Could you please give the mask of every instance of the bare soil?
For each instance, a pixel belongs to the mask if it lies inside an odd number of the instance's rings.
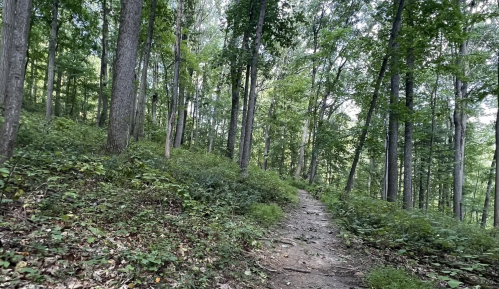
[[[290,212],[287,218],[273,233],[262,240],[263,246],[262,250],[256,251],[252,254],[261,268],[268,272],[267,288],[277,289],[286,288],[301,288],[326,289],[330,288],[345,289],[365,288],[362,284],[363,272],[367,267],[361,256],[353,256],[342,242],[339,230],[333,225],[331,217],[326,211],[325,206],[308,193],[299,189],[300,202],[298,207]],[[366,261],[370,258],[366,256]]]

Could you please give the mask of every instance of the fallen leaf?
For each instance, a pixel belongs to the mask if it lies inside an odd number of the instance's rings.
[[[155,280],[156,283],[159,283],[161,279],[160,277],[157,277]]]

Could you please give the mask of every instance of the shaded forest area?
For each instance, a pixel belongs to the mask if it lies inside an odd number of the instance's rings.
[[[3,0],[0,52],[0,170],[2,245],[0,267],[9,272],[8,282],[50,282],[54,278],[66,281],[114,262],[119,274],[100,283],[112,287],[121,282],[182,284],[186,288],[209,288],[244,278],[265,278],[257,274],[220,274],[234,256],[257,244],[263,225],[275,224],[283,215],[282,208],[297,202],[293,186],[305,188],[327,203],[340,224],[367,244],[381,250],[388,248],[430,266],[423,272],[414,272],[424,279],[445,281],[449,287],[472,285],[493,288],[497,285],[499,209],[499,169],[496,163],[499,140],[499,35],[499,1],[457,0],[404,0],[382,1],[346,0],[257,0],[176,0],[105,0],[85,1],[63,0]],[[47,273],[45,263],[56,264],[60,261],[81,265],[57,265],[62,274]],[[189,251],[188,243],[208,240],[201,252]],[[242,257],[237,272],[247,272],[251,266]],[[174,273],[177,267],[192,269],[189,276]],[[165,275],[142,277],[147,270]],[[136,242],[137,251],[130,250],[129,242]],[[87,239],[85,249],[76,241]],[[31,242],[21,241],[28,232]]]

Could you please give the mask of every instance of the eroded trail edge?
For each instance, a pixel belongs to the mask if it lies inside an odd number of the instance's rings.
[[[330,214],[326,210],[325,206],[307,192],[299,189],[299,206],[291,211],[285,221],[272,233],[263,240],[264,245],[262,250],[253,252],[258,263],[262,268],[269,272],[269,279],[266,286],[273,289],[288,288],[312,288],[316,289],[335,288],[362,288],[361,277],[365,268],[362,262],[362,256],[352,256],[340,240],[339,230],[332,223]]]

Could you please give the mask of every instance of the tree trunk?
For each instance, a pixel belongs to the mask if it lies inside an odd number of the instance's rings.
[[[111,109],[109,121],[107,144],[107,150],[113,153],[119,153],[126,149],[128,142],[131,122],[130,118],[134,93],[134,88],[135,68],[142,7],[142,0],[122,0],[122,5],[116,53],[113,70],[113,79],[111,103]]]
[[[424,199],[424,195],[423,176],[424,175],[423,168],[423,158],[424,157],[420,156],[420,161],[419,180],[419,199],[418,197],[419,205],[419,209],[424,209],[425,205]]]
[[[152,121],[155,125],[157,122],[157,107],[158,97],[157,93],[154,93],[152,97]]]
[[[322,103],[319,115],[318,124],[316,116],[314,119],[313,131],[312,152],[312,156],[310,165],[310,169],[309,184],[312,184],[315,180],[318,163],[319,150],[318,143],[317,145],[319,134],[321,133],[324,120],[325,113],[327,105],[327,100],[331,93],[331,90],[335,87],[338,82],[342,72],[343,68],[346,63],[346,59],[338,68],[335,78],[333,83],[329,84],[329,80],[327,80],[326,90],[324,94],[322,99]],[[335,106],[336,101],[329,107],[330,113],[335,110],[334,106]]]
[[[107,41],[109,30],[109,24],[107,18],[107,14],[108,12],[107,7],[106,0],[103,0],[102,7],[103,20],[102,33],[102,40],[101,44],[102,48],[101,57],[101,66],[99,82],[99,97],[97,119],[97,125],[100,127],[104,126],[107,116],[108,99],[106,89],[108,80],[107,63]]]
[[[175,132],[173,148],[179,148],[181,147],[184,128],[185,121],[185,117],[184,115],[186,110],[185,107],[185,87],[184,85],[180,85],[179,89],[178,108],[178,112],[177,123]]]
[[[413,74],[414,64],[414,49],[411,47],[408,52],[407,61],[406,59],[408,70],[406,74],[406,106],[408,114],[405,124],[404,156],[404,188],[403,195],[404,209],[408,210],[412,208],[412,167],[413,135],[413,122],[412,117],[414,110],[413,104],[414,88],[414,78]]]
[[[10,47],[8,54],[8,66],[9,68],[4,102],[5,106],[4,120],[0,132],[0,165],[12,157],[14,150],[19,126],[24,86],[25,64],[28,42],[28,37],[30,26],[30,21],[32,0],[18,0],[15,2],[8,1],[4,2],[3,8],[11,11],[15,11],[14,25]],[[15,5],[15,8],[4,5]]]
[[[59,117],[61,113],[61,101],[60,96],[61,92],[62,80],[62,76],[63,72],[62,69],[58,69],[57,73],[56,88],[55,108],[54,115],[57,117]]]
[[[231,117],[229,127],[229,131],[228,135],[226,157],[230,159],[233,158],[236,139],[237,129],[237,125],[239,110],[240,89],[242,78],[242,65],[241,60],[237,57],[233,56],[231,60],[230,70],[231,76],[231,94],[232,98],[231,107]],[[248,46],[249,35],[248,30],[244,32],[242,47],[245,48]],[[232,50],[235,50],[235,38],[234,35],[229,46]],[[249,21],[252,22],[252,13],[250,13]],[[236,55],[235,51],[233,52],[235,56]]]
[[[249,92],[250,72],[250,65],[247,65],[246,68],[245,82],[245,86],[243,100],[242,120],[241,131],[239,147],[239,159],[238,163],[241,164],[242,162],[243,150],[245,137],[246,129],[247,114],[248,96]]]
[[[248,108],[246,126],[246,130],[244,142],[243,149],[242,161],[240,165],[241,169],[241,175],[244,179],[248,177],[248,167],[250,159],[251,151],[251,142],[255,108],[256,102],[256,96],[257,73],[258,59],[261,40],[262,36],[265,13],[267,2],[269,0],[260,0],[260,12],[259,19],[254,42],[254,49],[252,58],[251,69],[251,81],[249,97],[248,102]]]
[[[172,134],[173,128],[175,121],[176,115],[179,84],[180,64],[180,47],[182,35],[181,34],[182,3],[182,0],[178,0],[177,9],[176,30],[175,32],[176,36],[176,40],[174,52],[174,75],[173,86],[172,101],[172,105],[169,118],[167,125],[166,139],[165,146],[165,156],[167,159],[170,158],[171,152]]]
[[[270,141],[271,143],[270,136],[270,122],[272,117],[275,100],[275,98],[272,98],[268,113],[265,129],[265,142],[264,155],[263,170],[267,170],[268,164],[268,158],[270,147]]]
[[[354,158],[343,197],[344,198],[348,197],[353,185],[353,181],[356,169],[358,163],[360,158],[360,154],[363,148],[366,138],[369,126],[376,103],[378,96],[380,87],[386,71],[387,62],[390,55],[394,47],[395,39],[398,35],[400,28],[402,12],[405,0],[399,0],[397,11],[396,15],[393,21],[392,26],[389,42],[388,51],[384,57],[377,80],[375,86],[374,91],[370,105],[367,115],[365,125],[363,126],[359,142],[355,150]]]
[[[496,164],[495,177],[495,184],[494,217],[494,226],[495,228],[499,228],[499,166],[497,165]],[[499,150],[499,110],[498,108],[496,123],[495,127],[496,149],[496,154]],[[499,90],[499,50],[497,53],[498,59],[498,64],[497,62],[498,70],[498,92]],[[499,103],[499,91],[498,93],[498,105]],[[499,6],[499,1],[498,4]]]
[[[381,198],[382,200],[386,200],[387,198],[387,183],[388,177],[387,173],[388,165],[388,137],[387,132],[385,129],[384,148],[384,155],[383,170],[382,189],[381,194]]]
[[[396,202],[398,193],[398,108],[400,84],[399,59],[398,52],[399,54],[399,44],[395,37],[392,48],[390,68],[391,73],[390,88],[390,101],[389,118],[388,133],[389,137],[388,144],[388,176],[387,199],[388,202]],[[400,30],[402,20],[397,22],[398,27],[395,29]]]
[[[57,40],[57,32],[58,4],[58,0],[53,0],[52,12],[51,33],[49,43],[49,58],[48,63],[47,86],[46,111],[46,118],[49,119],[52,115],[52,108],[54,83],[55,67],[56,46]]]
[[[7,86],[8,79],[9,75],[9,55],[12,48],[13,38],[12,38],[15,28],[14,24],[15,18],[16,0],[3,0],[2,19],[1,37],[0,56],[0,115],[3,114],[5,107],[5,97]]]
[[[150,53],[152,42],[153,30],[154,26],[156,5],[156,0],[152,0],[151,5],[149,19],[148,33],[147,40],[144,53],[144,60],[141,77],[138,98],[137,107],[135,113],[135,120],[133,128],[133,136],[136,141],[144,137],[144,125],[146,109],[146,101],[147,78],[148,66],[150,57]]]

